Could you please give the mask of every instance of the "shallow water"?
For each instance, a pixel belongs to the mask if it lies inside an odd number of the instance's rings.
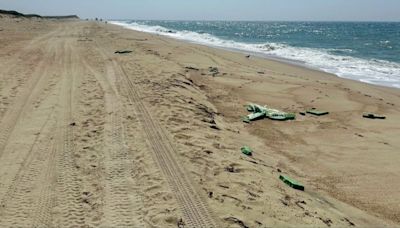
[[[248,52],[252,52],[262,55],[283,58],[300,62],[307,66],[319,69],[346,78],[357,80],[368,83],[400,88],[400,23],[390,22],[250,22],[228,21],[150,21],[121,20],[111,22],[135,30],[163,35],[178,39],[206,45],[232,49]]]

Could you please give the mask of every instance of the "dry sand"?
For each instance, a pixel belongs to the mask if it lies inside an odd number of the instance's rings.
[[[0,23],[0,227],[177,227],[180,223],[187,227],[397,227],[400,223],[400,177],[399,154],[400,90],[369,85],[338,78],[332,75],[260,58],[245,58],[244,54],[225,51],[181,42],[163,37],[131,31],[112,25],[81,21],[30,20],[3,16]],[[276,122],[266,119],[246,124],[239,118],[247,114],[244,105],[249,102],[264,104],[286,111],[297,112],[313,107],[329,111],[330,115],[318,117],[298,115],[296,121]],[[280,174],[289,175],[305,185],[305,192],[291,189],[278,179]],[[361,118],[363,112],[374,112],[387,115],[387,120],[372,120]],[[239,152],[242,145],[249,145],[255,150],[253,157],[246,157]],[[126,49],[134,51],[130,54],[118,55],[113,51]],[[213,77],[209,72],[209,67],[218,67],[219,73]],[[199,70],[188,70],[187,65]]]

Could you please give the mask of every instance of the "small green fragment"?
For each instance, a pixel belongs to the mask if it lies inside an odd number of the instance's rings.
[[[280,175],[280,177],[279,178],[286,184],[295,189],[299,190],[304,191],[304,186],[296,181],[286,176]]]
[[[241,149],[242,153],[248,156],[252,156],[252,154],[253,150],[249,147],[247,146],[243,146]]]

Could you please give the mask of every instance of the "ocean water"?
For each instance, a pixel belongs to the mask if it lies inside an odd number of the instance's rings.
[[[110,22],[119,25],[135,30],[157,34],[191,42],[210,46],[236,50],[268,57],[274,57],[289,60],[313,68],[335,74],[340,77],[386,86],[400,88],[400,23],[394,22],[251,22],[229,21],[152,21],[121,20]]]

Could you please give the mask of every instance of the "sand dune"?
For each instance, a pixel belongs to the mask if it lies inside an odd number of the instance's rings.
[[[260,58],[245,58],[244,54],[225,51],[181,42],[158,36],[131,31],[112,25],[82,21],[23,20],[0,17],[0,227],[288,227],[352,227],[394,227],[399,225],[398,161],[399,157],[399,90],[374,86],[338,78],[332,75]],[[329,115],[320,117],[298,115],[295,121],[277,122],[265,119],[246,124],[239,118],[247,113],[243,105],[249,102],[265,104],[281,110],[297,113],[313,107],[329,111]],[[305,185],[305,192],[292,189],[278,179],[281,174],[289,175]],[[387,120],[362,119],[362,112],[374,112],[387,115]],[[242,145],[250,145],[255,151],[251,158],[240,153]],[[115,54],[115,50],[133,50],[132,54]]]

